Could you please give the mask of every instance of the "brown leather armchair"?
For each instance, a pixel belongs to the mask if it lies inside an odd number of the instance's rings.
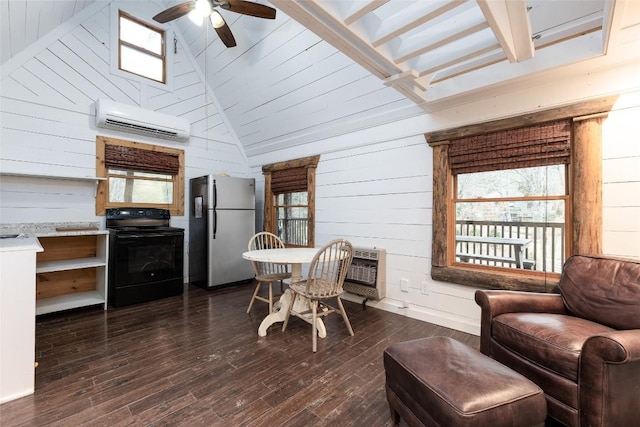
[[[565,263],[559,284],[560,294],[547,294],[511,291],[477,291],[474,298],[482,310],[481,321],[481,351],[532,380],[546,393],[548,416],[570,426],[640,426],[640,261],[607,257],[575,255],[569,258]]]

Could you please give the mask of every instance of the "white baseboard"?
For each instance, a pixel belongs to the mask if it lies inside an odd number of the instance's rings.
[[[407,307],[403,306],[401,301],[400,303],[387,299],[379,301],[367,300],[367,306],[375,307],[382,310],[399,314],[411,318],[431,323],[478,336],[480,335],[480,324],[472,319],[459,318],[447,313],[430,310],[424,307],[413,305],[409,303]],[[364,297],[344,292],[341,297],[348,301],[359,303],[364,301]]]

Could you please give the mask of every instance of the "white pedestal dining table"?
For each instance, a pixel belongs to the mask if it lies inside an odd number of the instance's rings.
[[[302,280],[302,264],[310,263],[318,250],[317,248],[280,248],[278,249],[268,249],[247,251],[242,254],[242,258],[252,261],[291,265],[291,282]],[[258,335],[262,337],[266,336],[268,328],[275,323],[284,321],[287,310],[293,297],[291,290],[287,289],[280,298],[278,302],[274,303],[273,312],[265,317],[261,323],[258,330]],[[308,299],[299,296],[293,308],[293,312],[300,313],[309,310],[310,308]],[[322,319],[318,318],[316,324],[318,332],[318,336],[322,338],[326,337],[326,329]]]

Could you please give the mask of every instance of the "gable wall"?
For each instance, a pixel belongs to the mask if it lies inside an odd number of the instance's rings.
[[[137,79],[113,74],[110,70],[110,28],[113,15],[109,3],[99,2],[69,21],[61,28],[29,47],[30,51],[3,64],[0,97],[1,142],[0,171],[60,176],[95,176],[95,135],[103,135],[183,149],[185,153],[185,179],[209,173],[226,173],[237,176],[249,176],[244,152],[219,111],[213,94],[205,92],[203,79],[188,49],[183,48],[181,37],[177,35],[177,50],[172,63],[175,74],[172,90],[164,90],[142,83]],[[0,191],[0,223],[61,222],[80,222],[103,221],[103,217],[95,217],[95,182],[18,177],[3,175]],[[96,128],[94,101],[99,98],[106,98],[168,114],[187,118],[191,123],[192,137],[185,143],[176,142]],[[141,9],[142,2],[119,2],[118,6],[149,21],[151,12]],[[172,218],[172,225],[188,227],[186,216]],[[172,42],[172,32],[167,39]]]

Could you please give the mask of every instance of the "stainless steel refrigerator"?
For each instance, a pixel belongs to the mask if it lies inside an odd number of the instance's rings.
[[[250,262],[242,258],[242,253],[246,251],[249,240],[255,233],[255,180],[251,178],[238,178],[214,175],[207,175],[190,180],[189,257],[189,282],[207,289],[254,279],[254,273]]]

